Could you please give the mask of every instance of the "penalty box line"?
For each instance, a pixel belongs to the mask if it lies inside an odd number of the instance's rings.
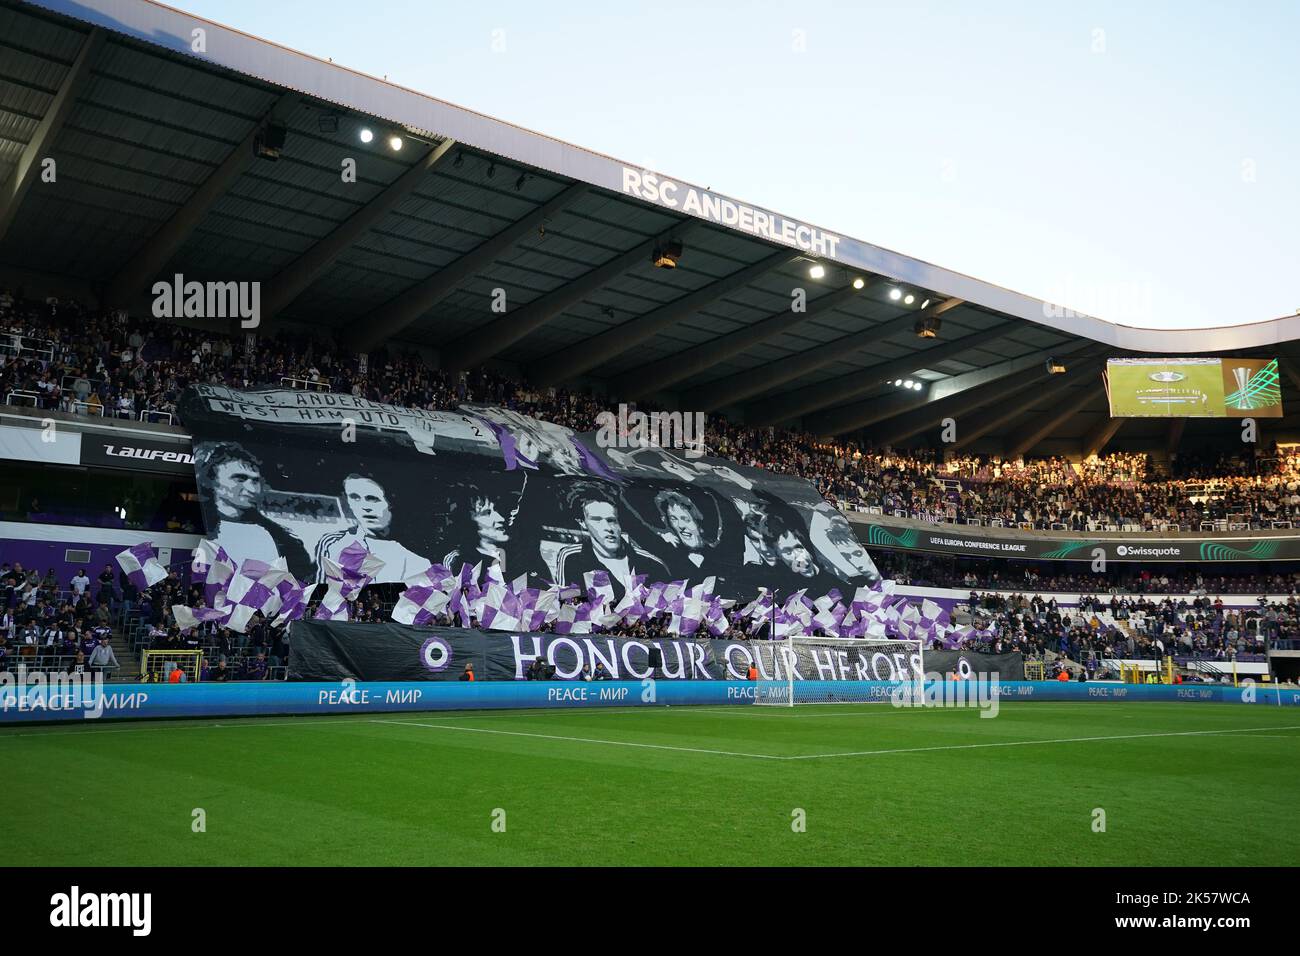
[[[623,747],[722,756],[772,760],[783,760],[791,758],[780,755],[740,752],[645,743],[504,730],[482,727],[470,727],[441,723],[425,723],[416,721],[372,720],[370,723],[399,726],[405,726],[506,736]]]
[[[1201,730],[1197,731],[1169,732],[1028,740],[930,746],[926,747],[883,749],[879,750],[800,755],[783,758],[793,760],[886,755],[892,754],[1023,746],[1155,738],[1199,736],[1211,736],[1283,730],[1300,730],[1300,725],[1254,728]]]
[[[376,724],[415,727],[547,740],[708,755],[783,761],[868,756],[1052,744],[1174,737],[1217,735],[1300,729],[1300,725],[1294,725],[1226,730],[1220,729],[1210,730],[1097,736],[945,745],[817,754],[786,755],[740,752],[659,744],[557,735],[479,727],[468,727],[442,723],[425,723],[416,721],[372,720]]]

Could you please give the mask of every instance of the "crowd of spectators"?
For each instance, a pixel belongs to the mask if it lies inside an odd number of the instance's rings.
[[[64,585],[51,568],[44,576],[34,569],[24,569],[21,564],[3,563],[0,567],[0,671],[12,670],[21,666],[36,671],[67,674],[96,672],[110,674],[118,669],[119,663],[112,645],[113,625],[109,600],[114,576],[109,568],[107,590],[103,575],[94,583],[83,569]]]
[[[1300,517],[1300,454],[1275,448],[1215,458],[1175,457],[1171,476],[1157,476],[1147,455],[1119,452],[1076,463],[1061,458],[1015,459],[829,444],[796,432],[743,426],[718,418],[709,423],[708,451],[747,465],[804,477],[831,502],[935,521],[977,521],[1043,529],[1094,530],[1102,527],[1199,529],[1203,521],[1227,520],[1256,529]],[[93,312],[70,302],[29,303],[0,292],[0,393],[13,402],[77,414],[176,421],[179,394],[195,382],[245,387],[269,383],[342,392],[373,401],[430,409],[451,409],[464,402],[489,402],[586,432],[608,403],[592,394],[553,388],[538,390],[483,368],[455,375],[436,369],[418,353],[382,349],[363,357],[292,332],[257,337],[252,350],[232,336],[116,313]],[[0,571],[0,659],[18,652],[58,667],[102,666],[112,601],[121,601],[145,631],[143,645],[157,650],[203,648],[217,674],[257,678],[284,672],[289,635],[258,618],[244,636],[211,624],[182,635],[169,616],[171,604],[201,604],[201,595],[175,575],[142,596],[134,593],[125,577],[115,589],[113,568],[106,568],[95,582],[60,584],[30,571],[7,567]],[[1095,574],[989,564],[963,565],[877,553],[883,573],[904,583],[1043,591],[1096,591],[1102,586]],[[992,644],[1034,655],[1048,649],[1092,653],[1116,649],[1114,636],[1046,602],[1024,604],[1004,598],[1008,606],[986,610],[1006,617]],[[1250,641],[1244,623],[1221,613],[1187,620],[1194,611],[1165,600],[1138,616],[1152,625],[1121,638],[1135,654],[1176,645],[1210,653],[1227,653]],[[1197,569],[1167,573],[1125,568],[1108,572],[1103,586],[1143,594],[1182,592],[1295,593],[1297,574],[1206,575]],[[371,589],[353,608],[353,620],[386,621],[396,596]],[[622,625],[608,633],[645,640],[666,637],[666,621]],[[1264,623],[1293,636],[1293,607]],[[734,626],[726,637],[747,636]]]
[[[1088,562],[1062,562],[1043,565],[985,559],[915,555],[883,550],[872,550],[874,561],[884,577],[909,586],[991,590],[1024,590],[1059,593],[1210,594],[1290,595],[1300,593],[1300,572],[1293,563],[1280,564],[1277,570],[1244,567],[1240,570],[1209,571],[1204,565],[1143,566],[1136,564],[1111,563],[1104,572],[1093,572]]]
[[[1082,595],[1077,606],[1066,607],[1050,596],[972,592],[967,602],[972,624],[982,635],[964,642],[965,648],[993,653],[1019,649],[1028,658],[1044,657],[1048,652],[1095,668],[1104,659],[1162,659],[1167,656],[1214,661],[1226,661],[1265,654],[1267,642],[1300,637],[1296,599],[1279,602],[1258,601],[1256,609],[1227,608],[1221,599],[1208,597],[1155,599],[1143,596]]]
[[[991,523],[1040,529],[1095,530],[1104,528],[1200,530],[1204,522],[1228,522],[1248,528],[1270,528],[1275,522],[1300,520],[1300,454],[1252,447],[1216,458],[1175,457],[1172,476],[1156,476],[1146,455],[1120,452],[1077,463],[1054,457],[1026,460],[970,455],[953,457],[926,450],[899,451],[820,442],[812,436],[773,428],[749,428],[716,416],[709,423],[706,440],[710,452],[752,466],[798,475],[811,481],[827,499],[850,508],[872,508],[926,520]],[[184,387],[198,382],[240,387],[291,382],[294,386],[340,392],[375,401],[428,409],[450,409],[469,401],[498,404],[581,431],[591,430],[608,403],[595,395],[555,388],[536,389],[484,369],[454,375],[434,368],[418,352],[381,349],[362,358],[316,339],[285,332],[257,336],[254,351],[231,336],[119,313],[95,313],[70,302],[27,303],[0,293],[0,392],[16,403],[83,414],[176,420],[176,403]]]

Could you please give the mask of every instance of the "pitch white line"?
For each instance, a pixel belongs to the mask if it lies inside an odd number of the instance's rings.
[[[154,733],[187,730],[239,729],[254,727],[310,727],[363,722],[352,718],[361,717],[365,715],[342,714],[327,716],[305,715],[291,720],[271,721],[253,716],[227,718],[231,723],[203,723],[173,718],[174,722],[148,727],[114,727],[110,729],[97,729],[97,721],[87,721],[78,725],[80,729],[75,730],[17,731],[5,730],[0,733],[0,742],[7,739],[139,733]],[[169,718],[155,718],[164,721]]]
[[[761,754],[652,744],[491,729],[409,721],[373,720],[372,723],[438,729],[615,746],[785,761],[857,756],[870,756],[908,753],[1065,743],[1170,737],[1215,735],[1281,730],[1298,730],[1300,726],[1247,728],[1236,731],[1213,730],[1049,739],[934,746],[820,754],[789,755]]]
[[[411,721],[374,720],[370,723],[403,726],[409,726],[435,729],[562,741],[645,749],[774,760],[785,760],[791,758],[780,755],[749,753],[612,740],[500,730],[488,728],[468,727],[440,723],[436,724]]]
[[[1272,727],[1248,728],[1237,730],[1210,730],[1082,737],[945,745],[926,747],[886,749],[882,750],[800,755],[783,758],[793,760],[815,759],[841,757],[887,755],[891,754],[1022,746],[1084,742],[1191,736],[1220,735],[1261,731],[1290,730],[1300,729],[1299,725]]]

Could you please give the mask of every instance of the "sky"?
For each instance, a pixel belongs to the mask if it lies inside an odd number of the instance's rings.
[[[1141,327],[1188,328],[1258,322],[1300,312],[1300,72],[1292,46],[1300,27],[1298,0],[1087,2],[973,0],[969,2],[815,2],[660,0],[654,3],[393,0],[171,0],[183,9],[258,36],[779,213],[1114,322]]]

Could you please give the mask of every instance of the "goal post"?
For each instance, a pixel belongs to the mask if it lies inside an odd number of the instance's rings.
[[[924,680],[924,642],[912,639],[795,637],[770,643],[756,654],[758,669],[764,678],[757,682],[754,699],[756,705],[791,707],[807,703],[876,703],[890,701],[890,691],[867,682],[896,682]]]
[[[187,682],[197,682],[201,679],[202,659],[202,650],[147,650],[143,652],[141,660],[141,681],[156,683],[167,683],[174,664],[180,666]]]

